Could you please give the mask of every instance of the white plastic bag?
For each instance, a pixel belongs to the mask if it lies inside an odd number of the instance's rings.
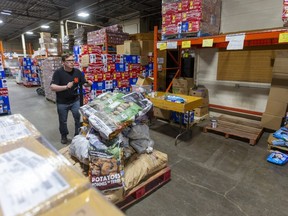
[[[69,147],[69,151],[71,155],[75,157],[81,162],[87,165],[89,165],[89,154],[88,156],[89,141],[85,138],[87,137],[80,135],[78,135],[73,138],[71,143]]]

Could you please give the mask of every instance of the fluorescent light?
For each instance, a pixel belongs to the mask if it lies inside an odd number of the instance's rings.
[[[11,15],[11,13],[9,12],[1,11],[1,14],[4,15]]]
[[[2,19],[1,21],[0,19],[0,23],[3,23]]]
[[[83,12],[82,12],[78,14],[78,16],[83,17],[88,17],[89,15],[89,13]]]
[[[28,31],[27,30],[26,34],[32,35],[33,33],[34,32]]]
[[[43,25],[42,24],[41,28],[47,29],[51,27],[47,25]]]

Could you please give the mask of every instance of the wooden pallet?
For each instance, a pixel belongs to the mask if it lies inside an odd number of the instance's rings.
[[[157,189],[166,183],[171,179],[171,169],[168,167],[166,167],[139,184],[135,187],[126,195],[124,200],[120,202],[116,203],[116,204],[120,209],[124,209],[143,198]]]
[[[211,34],[202,32],[203,31],[200,31],[196,32],[185,32],[174,34],[162,35],[162,40],[184,39],[194,38],[198,37],[211,36]]]
[[[288,147],[280,146],[276,146],[268,144],[268,151],[276,151],[274,150],[282,152],[287,154],[288,152]]]
[[[25,82],[24,84],[23,82],[23,86],[27,87],[28,88],[38,87],[41,85],[39,84],[34,84],[29,82]]]
[[[273,133],[271,133],[268,138],[267,143],[268,141],[268,151],[273,151],[277,150],[275,151],[280,151],[284,153],[288,153],[288,147],[282,146],[276,146],[272,144],[273,139],[274,140],[278,140],[277,139],[273,137]]]
[[[241,138],[247,140],[248,138],[250,146],[251,145],[256,145],[257,142],[261,136],[263,132],[263,128],[260,126],[260,122],[243,118],[229,116],[225,115],[221,115],[218,119],[218,125],[216,128],[212,128],[210,124],[204,127],[204,132],[217,132],[222,134],[227,138],[232,137],[236,137]]]

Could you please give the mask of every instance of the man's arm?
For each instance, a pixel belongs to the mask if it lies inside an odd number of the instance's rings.
[[[64,91],[69,89],[72,88],[73,84],[73,80],[72,82],[68,82],[67,85],[57,85],[53,83],[50,85],[51,90],[57,92]]]

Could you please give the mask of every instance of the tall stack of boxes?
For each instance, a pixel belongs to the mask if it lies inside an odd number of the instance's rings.
[[[179,94],[188,95],[190,87],[191,88],[193,88],[194,84],[194,79],[192,78],[185,77],[182,77],[178,78],[174,78],[172,82],[172,93],[177,94]],[[179,123],[181,120],[183,125],[184,124],[190,123],[194,121],[194,113],[191,111],[188,112],[183,114],[180,114],[176,112],[172,112],[172,120],[178,123]]]
[[[162,39],[166,39],[168,35],[169,36],[174,35],[178,35],[180,39],[186,33],[198,33],[197,36],[206,35],[204,34],[214,35],[219,33],[220,26],[221,12],[221,0],[162,0]]]
[[[56,38],[52,38],[50,33],[46,32],[40,32],[39,45],[40,43],[40,51],[44,52],[48,55],[55,55],[53,56],[60,54],[60,50],[58,48],[58,39]]]
[[[288,73],[287,69],[288,65],[288,51],[277,51],[272,73],[272,79],[270,91],[265,111],[262,116],[261,123],[263,127],[273,130],[278,130],[281,126],[283,124],[283,120],[288,110]]]
[[[111,51],[116,51],[116,47],[113,47],[116,45],[123,44],[125,40],[128,40],[129,38],[129,34],[123,32],[123,27],[120,25],[113,25],[102,29],[90,32],[87,33],[87,44],[90,45],[101,45],[103,50],[104,51],[107,53],[109,50],[106,50],[105,49],[106,46],[102,46],[103,45],[107,45],[108,49],[111,48],[113,48],[113,50],[110,50]]]
[[[60,68],[62,66],[62,62],[60,57],[49,57],[42,61],[41,71],[43,80],[42,80],[45,93],[45,98],[50,101],[55,102],[56,102],[56,94],[55,92],[51,90],[50,86],[52,79],[52,77],[56,69]]]
[[[86,103],[91,99],[104,92],[109,91],[113,91],[117,88],[119,91],[126,92],[131,92],[131,85],[135,85],[137,81],[138,75],[142,72],[142,67],[140,64],[140,57],[137,55],[106,54],[103,54],[101,46],[91,45],[83,45],[81,46],[74,46],[74,55],[76,58],[75,60],[78,65],[80,70],[84,73],[86,79],[93,81],[92,89],[90,93],[88,93],[88,89],[83,91],[87,92],[84,99],[84,103]]]
[[[21,64],[21,69],[23,81],[23,85],[26,86],[38,86],[41,84],[40,81],[39,74],[37,73],[37,69],[35,64],[34,63],[33,59],[32,59],[28,57],[23,57],[25,58],[21,59],[20,66]]]
[[[0,52],[0,115],[5,114],[9,114],[11,113],[9,100],[8,91],[7,81],[5,77],[5,73],[2,60],[2,56]]]
[[[116,50],[117,48],[117,54],[132,55],[139,55],[140,57],[140,64],[144,67],[142,75],[146,77],[153,77],[153,57],[152,59],[153,54],[154,42],[153,33],[138,33],[133,35],[129,38],[132,40],[127,40],[123,42],[125,43],[121,45],[117,45]]]

